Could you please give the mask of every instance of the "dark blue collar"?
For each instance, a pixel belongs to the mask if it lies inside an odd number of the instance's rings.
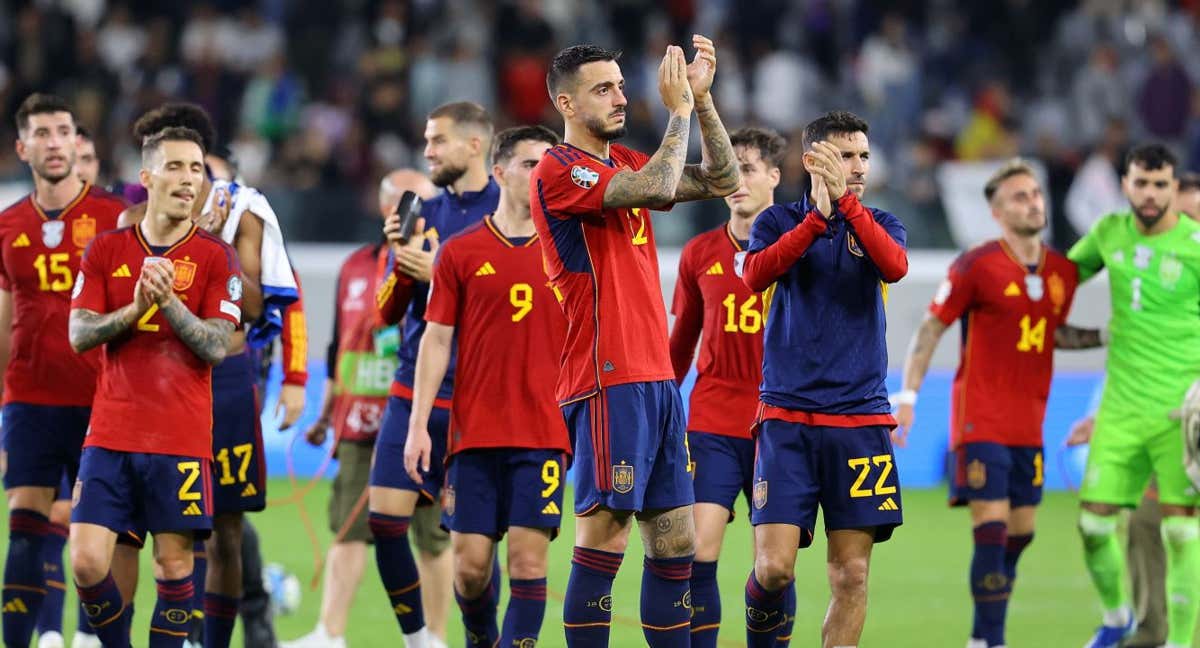
[[[454,193],[449,186],[444,190],[446,195],[452,200],[459,203],[474,203],[479,201],[494,194],[498,196],[499,188],[493,177],[489,176],[488,181],[484,188],[478,191],[468,191],[460,193]]]

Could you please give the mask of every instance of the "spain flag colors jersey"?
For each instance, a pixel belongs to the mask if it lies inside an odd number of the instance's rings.
[[[458,362],[450,427],[449,454],[471,449],[503,447],[571,451],[564,421],[553,395],[567,323],[557,305],[555,293],[545,274],[537,238],[510,240],[500,233],[489,217],[445,242],[439,249],[425,315],[426,321],[456,327]]]
[[[765,324],[764,296],[749,289],[739,275],[739,267],[748,242],[735,239],[727,224],[694,237],[684,248],[680,259],[678,281],[674,291],[672,311],[676,319],[670,340],[672,361],[677,382],[681,381],[689,370],[698,338],[700,342],[696,382],[690,397],[688,430],[749,439],[757,408],[759,384],[762,378],[763,328]]]
[[[211,367],[182,341],[157,306],[152,306],[128,331],[103,346],[101,372],[85,445],[119,451],[212,458],[212,402]],[[174,291],[187,309],[202,319],[219,318],[240,326],[241,281],[235,251],[221,240],[193,226],[182,239],[158,255],[147,243],[138,225],[100,234],[85,253],[71,306],[106,314],[133,302],[134,291],[145,257],[158,256],[173,261],[175,276]]]
[[[539,236],[549,278],[562,295],[562,307],[567,316],[568,325],[556,395],[560,402],[570,402],[596,393],[602,388],[626,383],[668,380],[674,377],[668,347],[666,312],[661,293],[658,261],[652,223],[648,207],[603,209],[603,198],[609,182],[621,169],[639,170],[650,157],[617,144],[610,145],[610,158],[604,160],[565,143],[548,150],[530,176],[531,212]]]
[[[1034,447],[1043,445],[1043,423],[1053,369],[1054,334],[1058,327],[1066,321],[1078,282],[1077,267],[1062,254],[1044,247],[1039,265],[1031,268],[1020,263],[1002,240],[987,242],[958,256],[930,306],[930,312],[946,325],[961,320],[960,362],[952,387],[951,448],[974,442],[992,442],[1012,446]]]
[[[36,202],[32,194],[0,213],[0,289],[12,292],[13,308],[10,362],[4,376],[4,401],[55,406],[91,406],[99,365],[99,353],[77,354],[70,348],[67,331],[71,295],[84,251],[98,233],[115,228],[118,216],[125,206],[121,198],[86,184],[80,194],[54,218],[48,215]]]

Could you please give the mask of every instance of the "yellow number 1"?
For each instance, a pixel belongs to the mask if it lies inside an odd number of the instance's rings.
[[[517,283],[512,286],[510,290],[510,303],[518,310],[512,314],[511,319],[514,322],[520,322],[532,309],[533,293],[532,288],[529,284],[523,283]]]

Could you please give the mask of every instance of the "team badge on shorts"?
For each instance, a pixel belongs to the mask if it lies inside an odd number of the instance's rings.
[[[971,461],[968,465],[966,470],[967,476],[967,485],[972,489],[981,489],[986,485],[987,477],[985,464],[976,459]]]
[[[579,166],[573,166],[571,170],[571,179],[576,185],[584,189],[590,189],[599,181],[599,173],[585,167]]]
[[[455,492],[453,486],[447,485],[443,492],[441,505],[444,511],[448,515],[453,516],[455,512],[456,500]]]
[[[72,496],[71,504],[73,508],[78,505],[81,497],[82,485],[82,481],[78,478],[73,485]]]
[[[58,220],[47,221],[42,223],[42,235],[44,245],[49,248],[55,248],[62,242],[65,225],[64,221]]]
[[[633,489],[634,483],[634,470],[633,466],[624,464],[618,465],[612,467],[613,485],[614,491],[621,494],[629,493]]]
[[[96,220],[85,214],[72,223],[72,242],[77,247],[86,248],[96,234]]]
[[[766,480],[755,483],[753,490],[753,504],[756,509],[760,509],[764,508],[767,501],[768,491],[768,483]]]
[[[191,286],[194,280],[197,268],[197,264],[188,260],[181,260],[177,259],[173,261],[175,274],[173,288],[176,291],[185,291]]]

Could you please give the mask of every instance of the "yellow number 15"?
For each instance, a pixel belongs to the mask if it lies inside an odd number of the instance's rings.
[[[68,263],[70,258],[70,253],[53,253],[51,254],[40,254],[35,258],[33,266],[37,269],[39,278],[39,289],[43,291],[64,292],[71,290],[73,283],[73,277]]]

